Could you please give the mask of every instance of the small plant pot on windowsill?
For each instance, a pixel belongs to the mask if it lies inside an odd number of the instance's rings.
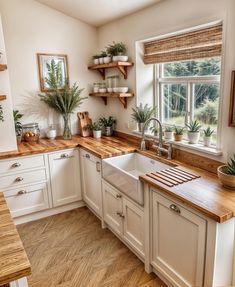
[[[104,135],[107,136],[112,136],[113,134],[113,127],[108,127],[108,126],[104,128]]]
[[[101,138],[102,134],[102,131],[100,130],[95,131],[97,130],[93,130],[93,137],[96,138]]]
[[[183,140],[183,133],[182,135],[174,133],[174,140],[179,142]]]
[[[200,132],[189,132],[188,130],[188,139],[190,144],[198,144],[200,136]]]
[[[203,140],[204,146],[209,147],[210,147],[211,143],[211,136],[207,137],[209,136],[204,136]]]
[[[165,140],[173,140],[173,131],[164,131],[164,136]]]
[[[219,166],[217,170],[218,177],[220,181],[224,187],[232,190],[235,190],[235,175],[226,174],[226,172],[225,171],[228,166],[226,165],[221,165],[223,166]]]

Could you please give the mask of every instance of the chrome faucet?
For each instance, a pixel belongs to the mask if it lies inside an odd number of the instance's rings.
[[[152,121],[156,121],[159,125],[159,145],[154,145],[151,147],[156,148],[157,152],[157,155],[160,156],[163,154],[161,153],[167,153],[168,156],[167,159],[172,159],[172,145],[173,144],[169,143],[169,148],[167,149],[163,148],[163,131],[161,122],[160,122],[157,118],[153,117],[149,119],[144,123],[142,134],[142,137],[140,145],[140,150],[146,150],[145,135],[145,129],[151,120]]]

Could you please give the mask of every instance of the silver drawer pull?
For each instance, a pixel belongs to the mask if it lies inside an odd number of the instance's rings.
[[[21,164],[17,162],[11,165],[13,166],[10,167],[15,168],[22,166],[21,165]]]
[[[118,194],[116,194],[116,198],[122,198],[122,195]]]
[[[179,206],[178,208],[175,204],[171,204],[170,207],[171,210],[179,214],[181,213],[180,208],[179,210]]]
[[[100,162],[96,162],[96,168],[97,172],[100,172],[101,171]]]
[[[24,180],[24,178],[22,177],[18,177],[14,180],[17,182],[20,182]]]
[[[62,153],[60,157],[63,158],[68,158],[70,156],[66,153],[63,154]]]
[[[21,195],[26,194],[28,192],[24,190],[20,190],[17,194],[18,196]]]
[[[90,158],[90,155],[88,154],[85,155],[86,158]]]
[[[118,212],[116,214],[122,218],[126,218],[125,217],[122,213]]]

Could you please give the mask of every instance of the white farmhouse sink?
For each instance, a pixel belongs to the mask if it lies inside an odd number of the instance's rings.
[[[147,173],[154,172],[166,169],[171,167],[171,166],[150,158],[137,153],[132,153],[123,155],[102,160],[102,174],[104,179],[111,184],[141,205],[143,205],[144,201],[143,190],[143,184],[139,181],[139,176]]]

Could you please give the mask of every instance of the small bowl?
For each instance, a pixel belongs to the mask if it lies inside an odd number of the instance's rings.
[[[233,190],[235,189],[235,176],[226,174],[224,173],[224,169],[228,166],[226,165],[221,165],[223,166],[219,166],[217,170],[218,177],[223,186],[226,188]]]
[[[128,91],[128,87],[118,87],[118,92],[123,93],[127,93]]]
[[[119,89],[120,88],[117,87],[113,88],[113,92],[116,93],[120,92],[119,91]]]
[[[106,93],[106,88],[99,88],[99,93]]]
[[[107,88],[107,90],[110,94],[111,93],[113,92],[113,88]]]
[[[103,58],[103,62],[106,64],[111,62],[111,57],[108,56]]]

